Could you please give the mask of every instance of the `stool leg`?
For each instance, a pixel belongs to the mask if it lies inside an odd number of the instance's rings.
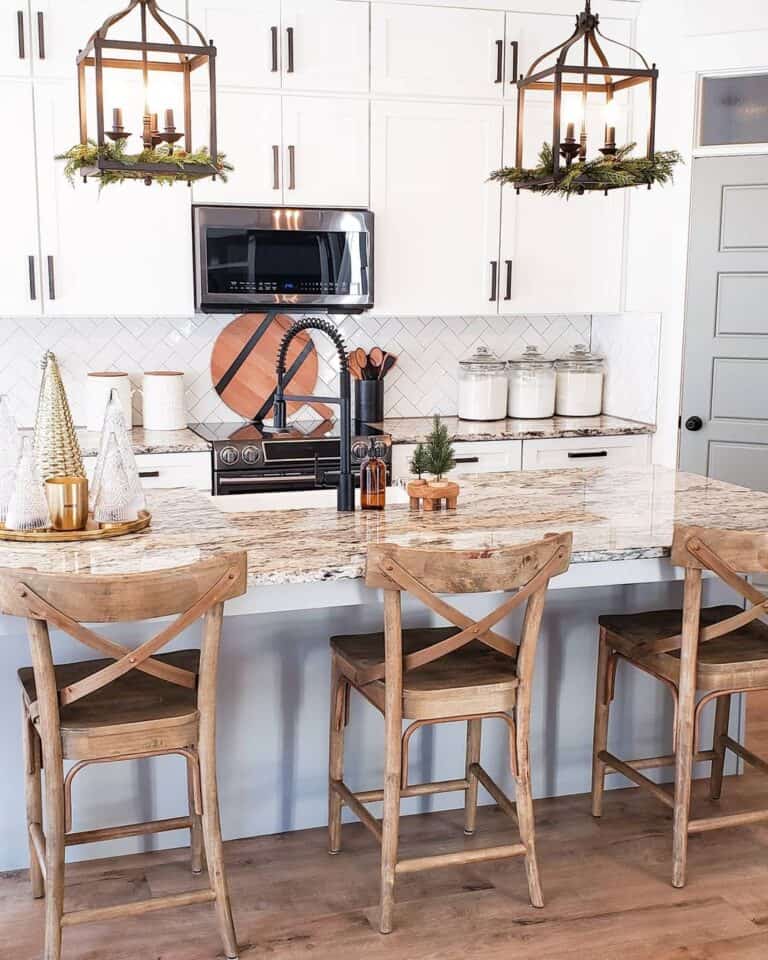
[[[22,700],[22,717],[23,751],[25,767],[25,794],[30,864],[30,880],[33,898],[42,898],[45,892],[42,872],[29,833],[29,826],[34,823],[41,827],[43,822],[41,769],[40,760],[40,743],[36,732],[29,718],[24,702]]]
[[[731,695],[727,694],[717,699],[714,725],[713,748],[716,756],[711,763],[710,790],[710,799],[715,800],[720,799],[722,789],[725,748],[723,738],[727,736],[729,723],[731,700]]]
[[[401,721],[399,711],[396,725],[387,715],[386,724],[385,769],[384,796],[382,828],[381,871],[381,901],[380,932],[383,934],[391,932],[393,925],[395,870],[398,856],[402,743],[401,742]]]
[[[347,718],[347,707],[349,695],[349,685],[343,677],[334,658],[332,666],[331,687],[329,753],[329,781],[343,781],[344,749],[344,737]],[[336,854],[341,850],[341,836],[343,801],[329,785],[328,841],[329,853]]]
[[[535,847],[535,824],[530,775],[530,765],[528,745],[526,732],[520,733],[519,725],[516,734],[516,807],[521,839],[526,848],[525,863],[531,904],[539,909],[544,906]]]
[[[199,768],[193,759],[188,756],[187,761],[187,778],[189,813],[191,822],[190,833],[191,861],[191,869],[194,874],[200,874],[203,868],[204,852],[203,843],[202,820],[196,800],[195,779],[199,777]]]
[[[59,757],[45,755],[45,816],[46,826],[45,943],[43,960],[60,960],[62,945],[62,922],[64,896],[65,843],[63,767],[59,750],[50,750],[51,755],[58,753]]]
[[[607,749],[611,695],[608,686],[608,670],[610,655],[610,650],[605,637],[605,631],[601,627],[600,632],[597,671],[593,747],[592,792],[592,817],[600,817],[602,813],[606,764],[598,758],[600,752]]]
[[[469,837],[475,833],[479,782],[476,776],[470,772],[471,765],[480,762],[482,719],[472,719],[467,722],[466,765],[465,777],[470,782],[465,795],[465,823],[464,832]]]

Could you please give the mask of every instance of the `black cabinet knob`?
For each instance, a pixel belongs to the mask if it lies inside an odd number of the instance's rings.
[[[687,430],[692,431],[697,431],[703,428],[703,421],[701,417],[697,416],[690,416],[685,422],[685,426]]]

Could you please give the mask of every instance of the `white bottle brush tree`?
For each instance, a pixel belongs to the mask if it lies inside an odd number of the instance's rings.
[[[455,464],[453,447],[446,426],[442,423],[439,415],[435,415],[433,419],[433,428],[425,443],[418,444],[411,461],[411,471],[421,479],[423,473],[429,473],[438,481],[442,480],[444,474],[450,471]]]

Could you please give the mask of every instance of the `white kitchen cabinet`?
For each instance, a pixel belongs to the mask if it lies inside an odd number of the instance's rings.
[[[33,53],[32,46],[31,13],[27,0],[0,0],[0,76],[26,76],[30,73]]]
[[[76,76],[76,55],[105,20],[126,5],[112,0],[31,0],[31,19],[33,70],[36,76],[63,77]],[[139,13],[137,8],[123,20],[110,29],[109,39],[139,39]],[[186,17],[186,0],[164,0],[159,6],[170,14]],[[149,40],[159,42],[169,42],[168,36],[149,18]],[[168,16],[169,25],[186,41],[186,27]]]
[[[522,466],[523,470],[533,470],[571,467],[578,468],[616,466],[630,466],[646,464],[650,461],[650,435],[629,435],[625,436],[537,439],[523,441]]]
[[[369,199],[369,105],[367,100],[296,97],[283,97],[283,166],[284,202],[291,205],[356,206],[367,207]]]
[[[375,94],[425,96],[462,99],[502,97],[504,88],[504,12],[497,11],[415,6],[378,2],[371,7],[371,63],[372,89]]]
[[[167,489],[183,487],[210,492],[211,486],[211,458],[208,452],[194,452],[190,453],[144,454],[135,456],[142,485],[145,489]],[[97,457],[84,457],[84,464],[88,478],[92,477]]]
[[[371,206],[376,217],[376,312],[386,313],[438,315],[463,314],[475,315],[495,311],[494,273],[498,274],[499,218],[499,186],[487,182],[488,172],[497,166],[501,155],[502,106],[451,103],[377,101],[372,103],[371,180]]]
[[[41,299],[38,238],[32,90],[29,81],[8,79],[0,82],[0,125],[4,131],[12,131],[18,153],[13,168],[0,181],[0,205],[4,227],[0,232],[0,262],[2,266],[2,282],[0,286],[0,316],[15,316],[41,313]]]
[[[216,66],[217,82],[222,85],[248,85],[263,88],[279,88],[281,84],[280,0],[189,0],[189,19],[217,48]]]
[[[490,441],[462,441],[454,444],[455,467],[450,471],[450,476],[462,474],[519,471],[522,466],[522,443],[518,440],[492,440]],[[416,448],[416,444],[395,444],[392,448],[392,479],[410,478],[410,462]]]
[[[282,84],[284,89],[324,92],[367,92],[369,88],[369,4],[339,0],[282,0]]]
[[[63,163],[53,157],[77,141],[76,82],[36,82],[35,94],[41,247],[44,266],[43,299],[45,313],[57,315],[135,314],[174,315],[193,312],[190,193],[186,185],[146,187],[142,182],[129,182],[100,189],[96,180],[70,185],[63,176]]]
[[[202,179],[194,184],[192,190],[194,201],[208,203],[279,204],[283,203],[283,188],[284,178],[281,95],[241,90],[221,89],[217,97],[218,145],[236,169],[227,175],[226,184],[220,180]],[[207,124],[207,118],[198,121]]]

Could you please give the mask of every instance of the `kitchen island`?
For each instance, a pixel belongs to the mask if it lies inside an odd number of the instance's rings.
[[[554,582],[543,627],[531,741],[535,795],[560,795],[588,790],[589,779],[597,615],[603,612],[680,605],[679,573],[667,561],[675,522],[745,529],[768,529],[768,495],[659,467],[490,474],[463,478],[458,511],[426,515],[396,504],[379,513],[340,514],[331,508],[260,510],[250,498],[215,498],[187,489],[151,491],[152,528],[136,536],[90,544],[24,545],[0,542],[0,566],[83,573],[129,573],[186,564],[222,551],[244,550],[248,553],[249,592],[228,607],[221,675],[221,798],[225,837],[246,836],[325,823],[328,680],[327,638],[334,633],[379,629],[382,623],[381,597],[361,582],[367,544],[386,541],[412,546],[480,548],[529,541],[549,532],[574,531],[572,569]],[[173,758],[89,770],[92,785],[76,808],[83,829],[107,818],[114,823],[178,815],[172,805],[183,770]],[[29,662],[23,622],[4,617],[0,619],[0,701],[5,726],[0,794],[0,870],[22,866],[26,860],[23,820],[22,760],[17,725],[15,669]],[[671,735],[671,705],[663,688],[644,676],[628,677],[620,672],[619,683],[626,683],[613,726],[618,752],[639,756],[668,752]],[[368,706],[356,701],[353,708],[367,714],[349,739],[348,769],[355,788],[379,783],[381,723]],[[413,754],[414,776],[437,779],[453,777],[460,729],[449,727],[421,732]],[[483,756],[492,773],[503,781],[503,732],[489,729]],[[86,659],[89,653],[68,638],[53,635],[56,660]],[[183,834],[111,844],[109,853],[144,849],[140,844],[187,842]],[[410,601],[405,606],[406,624],[430,624],[430,615]],[[458,802],[450,798],[407,800],[405,812]],[[473,595],[462,602],[476,616],[498,601]],[[144,628],[120,625],[114,635],[124,640],[144,638]],[[82,848],[81,856],[102,856],[107,849]],[[720,586],[710,600],[731,599]],[[197,640],[187,635],[176,643],[183,647]],[[739,704],[734,704],[734,724],[739,722]]]

